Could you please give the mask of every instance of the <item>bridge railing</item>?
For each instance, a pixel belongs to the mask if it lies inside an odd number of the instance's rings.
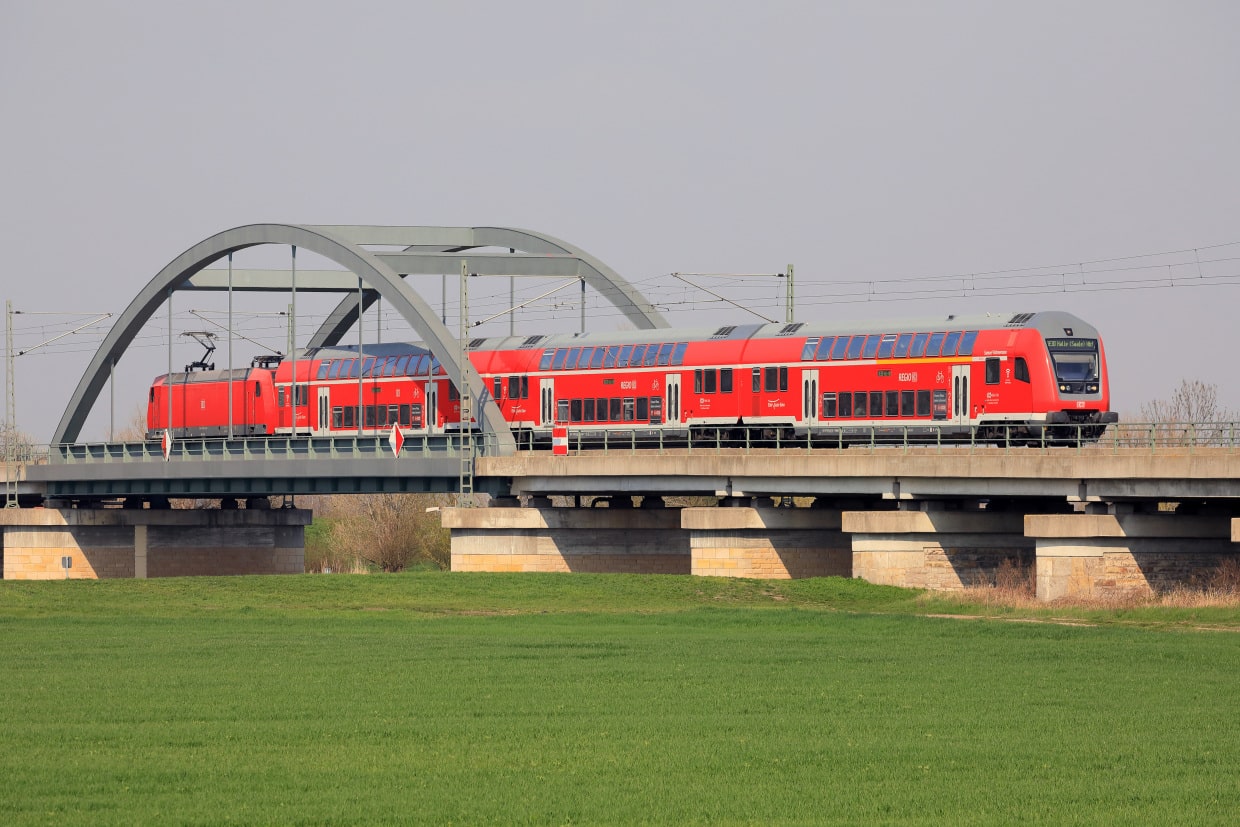
[[[1032,436],[1024,426],[987,425],[961,432],[949,425],[869,426],[797,434],[770,428],[730,429],[679,436],[648,428],[569,429],[570,452],[611,452],[666,451],[720,453],[779,450],[807,451],[912,449],[1027,452],[1032,451],[1189,451],[1204,448],[1240,451],[1240,422],[1164,423],[1120,423],[1107,426],[1099,435],[1097,425],[1058,425]],[[297,436],[174,439],[168,460],[338,459],[394,457],[386,434],[323,437]],[[154,462],[165,460],[159,441],[50,445],[47,454],[53,464]],[[490,434],[447,434],[406,436],[400,458],[432,457],[493,456],[500,454],[496,440]],[[550,441],[534,441],[528,433],[518,440],[518,450],[550,450]]]

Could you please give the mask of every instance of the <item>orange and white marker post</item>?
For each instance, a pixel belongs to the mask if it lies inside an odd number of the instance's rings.
[[[567,424],[558,423],[553,426],[552,437],[553,455],[568,455],[568,431]]]

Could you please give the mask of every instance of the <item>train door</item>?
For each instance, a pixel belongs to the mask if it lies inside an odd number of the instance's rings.
[[[426,383],[425,388],[425,408],[424,415],[426,430],[428,434],[438,433],[441,432],[438,421],[438,410],[437,399],[438,393],[436,381],[432,380]]]
[[[326,387],[319,387],[317,397],[317,412],[315,432],[316,435],[328,435],[331,424],[330,417],[330,406],[329,389]]]
[[[672,426],[679,425],[682,419],[680,400],[681,376],[677,374],[666,374],[666,390],[665,421]]]
[[[819,383],[819,370],[804,370],[802,373],[803,393],[802,420],[806,427],[812,427],[818,424],[819,418],[819,397],[818,393]]]
[[[955,424],[964,425],[971,425],[970,394],[969,388],[971,364],[953,366],[952,373],[952,420]]]
[[[550,426],[554,424],[555,411],[554,388],[554,380],[551,378],[542,378],[540,381],[540,413],[539,424],[543,426]]]

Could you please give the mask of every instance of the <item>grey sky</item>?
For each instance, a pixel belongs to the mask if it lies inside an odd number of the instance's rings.
[[[508,225],[540,230],[578,244],[666,302],[676,324],[736,319],[740,314],[708,303],[691,315],[665,276],[671,272],[771,272],[795,263],[801,319],[922,316],[929,312],[1068,309],[1098,325],[1108,346],[1115,406],[1126,413],[1191,377],[1219,384],[1226,404],[1240,409],[1240,383],[1229,369],[1240,280],[1240,245],[1209,250],[1208,275],[1238,274],[1231,284],[1104,292],[831,304],[832,286],[849,279],[882,280],[1065,264],[1240,241],[1239,5],[1230,2],[1000,3],[310,3],[4,2],[0,3],[0,112],[4,113],[0,174],[0,229],[7,255],[0,294],[25,311],[119,311],[162,266],[195,242],[229,227],[253,222]],[[99,337],[18,360],[19,425],[40,439],[48,438]],[[166,358],[150,340],[118,367],[117,419],[127,418]],[[519,332],[576,324],[568,304],[531,314]],[[19,349],[63,327],[17,323]],[[773,283],[735,287],[750,305],[779,295]],[[106,392],[83,436],[100,439],[107,429]],[[479,309],[506,300],[507,283],[479,290]],[[178,341],[177,366],[199,354]],[[595,324],[614,329],[616,319],[599,311]],[[438,278],[423,291],[437,305]],[[256,331],[281,324],[254,316]]]

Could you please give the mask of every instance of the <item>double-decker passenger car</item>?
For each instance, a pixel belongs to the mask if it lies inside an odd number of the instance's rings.
[[[886,323],[729,325],[705,330],[664,330],[477,339],[469,343],[469,358],[506,419],[524,444],[550,444],[552,426],[565,423],[583,445],[616,431],[667,442],[698,435],[729,440],[749,435],[828,438],[844,443],[896,435],[915,440],[1006,439],[1096,439],[1117,416],[1110,410],[1104,348],[1095,328],[1067,312],[1044,312],[977,316],[952,316]],[[237,402],[238,379],[234,377],[234,424],[246,416],[246,433],[331,435],[386,431],[394,425],[413,435],[461,428],[459,396],[438,362],[425,348],[410,343],[310,349],[282,361],[270,374],[269,403],[257,404],[268,384],[262,368],[252,368],[243,378],[254,401]],[[221,370],[171,376],[173,436],[227,433],[227,378]],[[167,377],[159,377],[151,389],[147,428],[153,437],[167,427]]]

